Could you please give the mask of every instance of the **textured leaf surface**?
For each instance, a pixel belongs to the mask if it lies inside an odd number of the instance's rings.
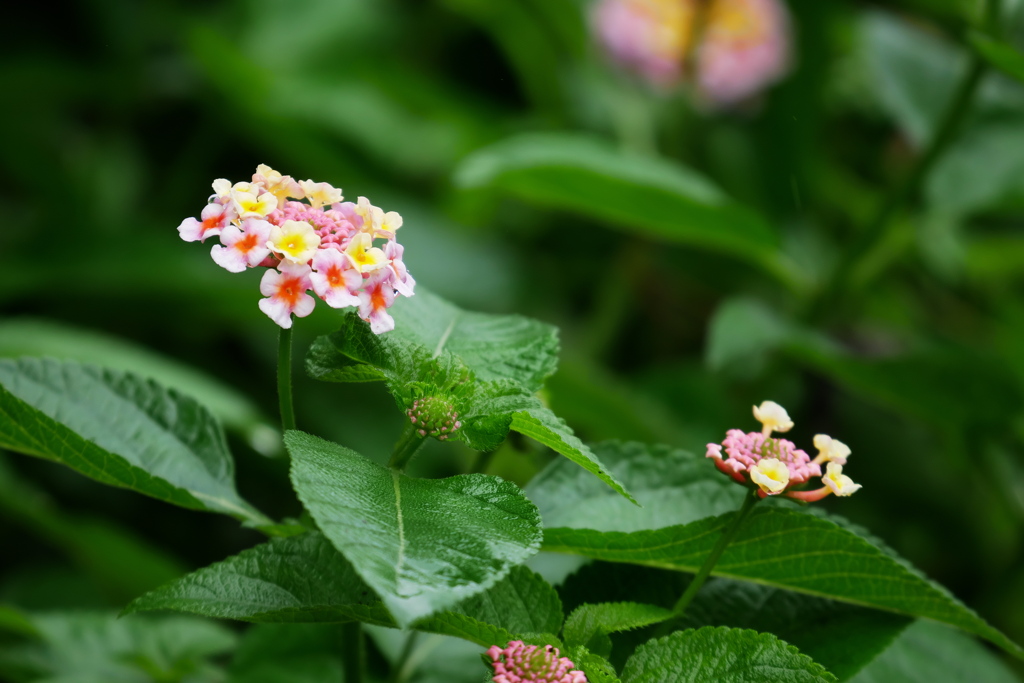
[[[413,479],[374,463],[347,448],[293,430],[285,435],[285,443],[292,457],[292,482],[299,496],[328,539],[343,553],[361,576],[382,599],[397,622],[402,626],[451,606],[490,587],[537,551],[541,540],[540,519],[535,507],[514,484],[483,475],[463,475],[441,480]]]
[[[272,540],[233,557],[197,571],[136,599],[124,610],[128,613],[155,610],[174,610],[205,616],[264,623],[340,623],[357,620],[384,626],[397,626],[382,603],[361,578],[347,559],[318,531],[299,536]],[[411,626],[417,630],[459,637],[486,647],[505,643],[522,634],[559,631],[562,620],[561,604],[556,591],[538,575],[520,565],[488,589],[457,604],[445,611],[420,620]]]
[[[713,573],[909,615],[926,617],[948,623],[981,636],[1021,657],[1024,653],[1019,647],[944,590],[890,555],[832,521],[796,511],[781,509],[762,509],[754,512],[716,565]],[[684,525],[629,533],[560,528],[545,530],[545,550],[580,554],[599,559],[696,572],[731,517],[732,513]]]
[[[317,340],[310,352],[307,367],[314,378],[332,381],[367,381],[387,379],[393,382],[433,381],[430,361],[447,355],[455,358],[481,381],[510,379],[520,384],[530,393],[537,391],[556,369],[559,344],[556,327],[516,315],[496,315],[465,311],[418,287],[416,297],[398,299],[390,311],[396,320],[395,330],[384,335],[374,335],[366,324],[353,314],[346,316],[339,331]],[[368,364],[378,368],[378,372],[359,365]]]
[[[567,462],[554,461],[532,480],[526,488],[526,494],[538,505],[546,528],[565,527],[598,529],[604,531],[633,531],[658,528],[690,522],[712,515],[722,514],[737,509],[744,495],[743,488],[728,484],[713,466],[685,451],[664,446],[651,446],[634,442],[609,441],[591,447],[596,456],[633,494],[642,507],[629,504]]]
[[[234,483],[234,466],[222,429],[214,417],[194,400],[132,375],[70,362],[30,359],[0,361],[0,446],[62,463],[100,482],[130,489],[186,508],[215,511],[260,524],[270,522],[238,496]]]
[[[604,511],[600,493],[583,477],[555,462],[526,489],[545,519],[544,550],[577,554],[599,559],[696,573],[733,513],[721,514],[721,507],[738,507],[738,502],[727,502],[732,495],[742,496],[744,489],[733,484],[702,457],[658,447],[612,442],[595,447],[605,462],[638,497],[643,509],[612,502]],[[757,508],[715,566],[715,574],[948,623],[988,639],[1020,657],[1024,651],[938,585],[930,581],[890,551],[877,546],[843,523],[771,502]],[[675,513],[672,502],[686,500]]]
[[[991,652],[970,637],[942,625],[920,620],[911,625],[890,647],[852,679],[850,683],[937,683],[1018,683],[1020,679],[1016,676]]]
[[[661,639],[651,641],[637,650],[627,663],[621,675],[623,683],[695,683],[728,681],[732,683],[762,683],[766,681],[781,683],[833,682],[838,680],[818,664],[795,648],[770,634],[721,627],[682,631]]]
[[[525,411],[517,412],[512,415],[511,429],[534,439],[567,458],[595,476],[619,494],[635,504],[636,500],[606,467],[595,453],[578,439],[566,423],[545,407],[539,406]]]
[[[196,399],[228,427],[238,430],[252,437],[267,433],[271,428],[252,400],[244,394],[208,375],[188,366],[121,339],[90,330],[45,320],[27,319],[12,319],[0,322],[0,356],[14,358],[23,356],[44,357],[75,361],[126,372],[154,380],[164,386]]]
[[[727,197],[708,180],[686,167],[661,159],[625,153],[597,139],[576,134],[549,133],[524,135],[502,141],[474,153],[463,162],[456,175],[456,183],[466,188],[492,187],[505,191],[530,202],[554,208],[574,211],[640,233],[675,242],[700,246],[739,256],[765,266],[777,274],[782,273],[777,260],[777,236],[762,218]]]
[[[684,618],[672,626],[679,629],[707,626],[726,626],[771,633],[795,646],[842,680],[849,678],[889,646],[912,619],[904,616],[749,582],[712,578],[703,586],[685,612]],[[690,579],[688,574],[641,566],[595,562],[583,568],[567,580],[559,590],[567,609],[590,602],[638,600],[669,609],[683,592]],[[614,654],[619,655],[630,652],[651,637],[655,628],[618,634],[614,639]]]
[[[511,429],[536,439],[594,474],[621,495],[633,499],[586,445],[576,437],[569,426],[541,404],[534,394],[556,363],[557,337],[549,326],[513,316],[491,316],[462,312],[434,296],[438,308],[435,315],[448,327],[439,331],[439,322],[432,322],[429,305],[416,310],[404,338],[393,333],[377,336],[353,314],[346,317],[340,331],[318,339],[311,348],[306,361],[307,373],[324,381],[385,381],[401,409],[408,409],[416,397],[435,396],[450,403],[463,426],[449,437],[482,452],[495,449],[502,443]],[[472,333],[481,335],[474,341],[468,338]]]
[[[610,646],[604,652],[603,638],[612,633],[636,629],[665,621],[672,616],[672,611],[653,605],[631,602],[585,604],[576,609],[567,617],[563,635],[563,639],[568,646],[582,645],[593,651],[606,656],[610,654]]]
[[[125,613],[159,610],[173,610],[211,617],[236,619],[254,622],[341,622],[360,620],[389,625],[393,623],[377,597],[357,574],[352,566],[321,533],[313,532],[297,536],[272,540],[169,583],[136,599],[126,607]]]

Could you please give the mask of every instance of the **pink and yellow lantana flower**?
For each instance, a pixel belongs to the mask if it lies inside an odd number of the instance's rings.
[[[600,0],[594,9],[594,27],[600,42],[615,61],[657,86],[666,89],[690,77],[701,100],[715,107],[731,106],[750,98],[782,77],[789,68],[790,36],[788,15],[781,0]]]
[[[588,683],[586,675],[582,672],[574,669],[574,663],[566,657],[561,657],[558,648],[548,645],[542,647],[535,645],[527,645],[522,641],[510,641],[504,649],[493,645],[486,653],[491,660],[494,671],[493,683]]]
[[[841,472],[851,449],[838,440],[819,433],[813,439],[819,454],[813,460],[805,451],[798,449],[790,440],[772,437],[772,432],[788,432],[794,425],[785,409],[775,402],[767,401],[753,408],[754,417],[762,424],[762,431],[746,433],[738,429],[728,430],[724,442],[707,444],[706,456],[712,459],[716,467],[739,483],[757,488],[761,498],[778,495],[807,502],[818,501],[830,494],[848,496],[862,488]],[[813,477],[820,477],[823,487],[812,490],[799,489]],[[827,463],[825,475],[821,470],[822,463]]]
[[[203,242],[210,237],[219,237],[220,243],[213,246],[210,254],[216,263],[234,274],[255,267],[268,268],[260,283],[260,309],[283,328],[291,328],[292,318],[308,316],[315,307],[315,299],[307,293],[309,289],[333,308],[357,307],[360,315],[377,335],[395,328],[388,310],[397,296],[413,296],[416,283],[403,261],[404,248],[396,240],[395,232],[402,226],[401,215],[375,207],[363,196],[355,203],[343,201],[341,190],[325,182],[297,181],[261,164],[249,182],[232,183],[224,178],[213,181],[214,192],[199,218],[186,218],[177,228],[182,240]]]

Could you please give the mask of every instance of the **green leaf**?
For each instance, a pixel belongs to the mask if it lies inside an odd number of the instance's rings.
[[[642,156],[619,150],[600,140],[575,133],[524,134],[478,150],[463,161],[456,173],[455,184],[467,189],[486,187],[499,189],[538,205],[575,212],[660,239],[715,250],[749,260],[787,281],[793,278],[777,253],[778,238],[763,218],[725,196],[720,189],[694,171],[665,159]]]
[[[540,519],[536,509],[514,484],[483,475],[463,475],[441,480],[414,479],[371,462],[350,449],[292,430],[284,438],[292,460],[292,482],[301,500],[327,538],[337,547],[384,602],[399,625],[406,626],[417,619],[445,609],[492,586],[537,551],[541,540]]]
[[[843,680],[855,674],[889,646],[911,620],[904,616],[752,583],[716,578],[708,582],[689,606],[680,627],[727,626],[771,633],[795,646]]]
[[[566,423],[545,407],[539,406],[525,411],[517,412],[512,415],[510,428],[534,439],[567,458],[595,476],[616,492],[634,504],[638,503],[594,453],[576,437]]]
[[[25,359],[18,361],[0,360],[0,446],[64,464],[102,483],[127,488],[182,507],[219,512],[260,525],[270,521],[238,496],[234,483],[234,466],[222,429],[214,417],[194,400],[132,375],[75,363],[49,360]]]
[[[362,580],[351,565],[321,533],[313,532],[297,536],[275,539],[171,582],[132,601],[124,610],[124,614],[156,610],[172,610],[210,617],[235,619],[252,622],[291,623],[366,621],[390,626],[394,624],[377,597]]]
[[[592,446],[596,456],[635,496],[641,507],[628,504],[592,478],[585,476],[567,462],[555,460],[529,483],[525,492],[538,506],[546,528],[566,527],[599,529],[603,531],[634,531],[683,524],[737,509],[744,495],[744,488],[728,484],[713,466],[685,451],[664,446],[649,446],[641,443],[611,441]]]
[[[912,619],[904,616],[749,582],[712,578],[702,588],[688,607],[682,619],[673,625],[678,628],[698,628],[704,626],[726,626],[771,633],[793,645],[843,680],[852,676],[889,646]],[[689,583],[689,576],[678,572],[639,566],[596,562],[583,568],[567,580],[559,589],[567,608],[593,601],[639,600],[670,609]],[[616,656],[628,653],[651,636],[648,630],[622,634],[614,638]]]
[[[30,637],[38,637],[39,633],[28,616],[21,611],[11,606],[0,604],[0,631],[4,631]]]
[[[585,604],[576,609],[567,617],[564,629],[563,638],[568,646],[583,645],[593,652],[606,656],[610,655],[610,642],[604,642],[609,634],[635,629],[662,622],[672,617],[672,611],[657,606],[632,602]]]
[[[166,387],[196,399],[229,428],[238,430],[253,440],[265,440],[270,426],[255,404],[248,396],[193,368],[121,339],[94,331],[45,320],[19,318],[0,321],[0,357],[16,358],[23,356],[46,357],[92,364],[152,379]]]
[[[29,614],[32,623],[39,634],[40,640],[0,650],[0,674],[11,665],[31,663],[41,679],[71,681],[85,683],[146,683],[152,681],[180,680],[188,673],[197,681],[210,681],[207,658],[224,653],[234,647],[236,639],[229,630],[213,622],[192,617],[174,616],[157,618],[151,616],[117,619],[111,614],[86,612],[66,613]]]
[[[599,559],[696,573],[733,513],[722,514],[723,508],[735,510],[746,491],[716,470],[706,459],[679,450],[613,442],[596,446],[597,453],[637,496],[644,508],[634,508],[595,488],[592,482],[557,461],[543,471],[527,489],[545,519],[544,550],[577,554]],[[948,623],[988,639],[1020,657],[1024,651],[938,585],[934,584],[889,551],[874,544],[844,523],[783,507],[787,501],[772,501],[755,510],[716,565],[714,574]]]
[[[833,682],[838,680],[818,664],[792,646],[769,634],[737,629],[707,628],[678,632],[665,638],[651,641],[637,650],[627,663],[621,675],[623,683],[694,683],[726,681],[733,683],[761,683],[767,679],[777,683]]]
[[[231,663],[228,683],[343,683],[343,673],[338,655],[340,634],[337,626],[320,624],[259,624],[251,627],[246,631]]]
[[[559,347],[557,328],[516,315],[495,315],[464,311],[419,286],[414,297],[400,298],[390,310],[396,322],[395,330],[383,335],[374,335],[366,324],[353,313],[345,317],[340,330],[315,342],[307,359],[307,370],[314,378],[329,381],[371,381],[386,380],[395,385],[428,380],[435,371],[429,362],[442,356],[454,358],[480,381],[514,380],[531,393],[541,388],[545,379],[556,370]]]
[[[184,570],[178,561],[142,537],[109,521],[80,513],[70,514],[59,509],[56,504],[30,482],[17,476],[8,465],[6,456],[0,453],[0,516],[23,526],[37,537],[62,551],[114,601],[127,600],[182,574]]]
[[[1024,659],[1024,651],[939,586],[854,533],[829,520],[787,509],[762,509],[754,512],[716,565],[712,574],[760,583],[913,616],[925,617],[953,625],[985,638]],[[675,527],[629,533],[560,528],[546,529],[544,550],[580,554],[607,561],[626,562],[696,573],[733,514],[729,514]]]
[[[989,35],[976,31],[971,31],[968,37],[968,41],[975,51],[992,66],[1009,76],[1018,80],[1024,82],[1024,55],[1010,45]]]
[[[893,645],[852,679],[850,683],[889,683],[893,681],[904,683],[933,683],[937,681],[971,683],[1015,683],[1020,680],[991,652],[968,636],[944,626],[926,621],[919,621],[912,625],[897,639]]]
[[[125,614],[156,610],[171,610],[218,618],[229,618],[260,623],[342,623],[355,620],[391,627],[397,626],[380,600],[362,580],[348,560],[318,531],[299,536],[272,540],[179,579],[132,601],[125,609]],[[562,610],[556,591],[537,574],[520,565],[488,589],[465,600],[442,612],[415,622],[411,627],[417,630],[459,637],[486,647],[497,644],[502,645],[525,633],[556,632],[561,628]]]
[[[708,367],[717,373],[727,369],[732,375],[753,374],[763,366],[767,355],[783,343],[791,335],[787,325],[771,310],[758,301],[740,298],[735,298],[724,301],[715,312],[709,326],[705,360]]]
[[[402,411],[409,410],[414,400],[430,396],[449,404],[462,426],[446,437],[485,452],[499,447],[511,429],[535,439],[585,468],[626,498],[633,499],[565,423],[546,408],[533,394],[556,366],[558,343],[554,328],[515,316],[495,316],[464,312],[438,298],[422,292],[408,301],[423,299],[424,303],[404,306],[404,313],[396,312],[396,331],[377,336],[354,314],[347,315],[339,331],[316,340],[306,358],[307,373],[318,380],[346,382],[385,381]]]

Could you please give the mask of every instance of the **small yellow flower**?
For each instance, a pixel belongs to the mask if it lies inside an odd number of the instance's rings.
[[[789,483],[790,475],[788,467],[777,458],[766,458],[761,460],[752,468],[748,470],[752,481],[759,486],[761,490],[770,495],[779,493],[784,490]]]
[[[814,437],[813,443],[819,452],[813,462],[817,463],[828,462],[834,462],[840,465],[845,465],[847,460],[851,453],[851,449],[844,443],[827,435],[819,434]]]
[[[785,432],[789,431],[794,425],[787,412],[782,406],[772,401],[765,401],[759,406],[753,406],[753,415],[763,426],[762,433],[766,436],[770,436],[772,431]]]
[[[240,218],[264,218],[277,208],[278,200],[272,193],[264,193],[258,196],[251,192],[234,189],[231,192],[231,197],[235,205],[238,214]]]
[[[862,486],[853,482],[851,478],[842,474],[843,466],[833,462],[829,462],[826,469],[826,474],[822,477],[822,481],[831,492],[838,496],[848,496],[859,490]]]
[[[299,181],[299,185],[304,193],[305,197],[311,204],[315,208],[336,203],[342,200],[342,192],[340,188],[335,188],[328,183],[324,182],[315,182],[311,180]]]
[[[289,199],[301,199],[305,196],[302,187],[290,176],[284,176],[279,172],[264,164],[259,164],[254,179],[258,179],[266,191],[274,195],[278,201],[278,205],[282,205]]]
[[[287,220],[283,225],[274,227],[271,232],[267,247],[290,262],[298,264],[307,263],[316,252],[320,244],[320,238],[309,223],[302,221]]]
[[[372,239],[369,234],[361,232],[354,236],[345,252],[356,270],[362,273],[368,273],[384,267],[388,265],[389,260],[382,250],[372,246]]]

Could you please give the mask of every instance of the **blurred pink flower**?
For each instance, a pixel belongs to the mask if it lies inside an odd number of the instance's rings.
[[[613,59],[658,87],[670,87],[691,76],[699,98],[711,106],[726,107],[750,98],[785,75],[790,62],[790,24],[787,11],[781,0],[599,0],[593,11],[594,28],[598,38]],[[686,64],[692,58],[695,64]]]

